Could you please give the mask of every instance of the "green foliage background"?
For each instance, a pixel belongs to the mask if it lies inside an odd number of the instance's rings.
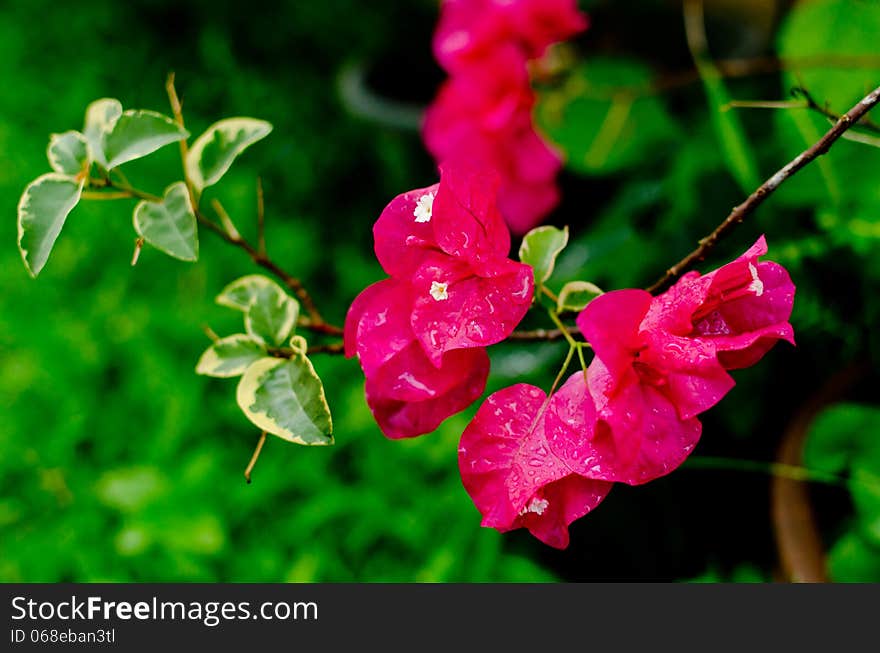
[[[270,437],[249,486],[241,477],[258,435],[234,403],[234,382],[196,376],[192,368],[207,343],[200,325],[231,334],[241,319],[211,302],[229,280],[256,271],[246,257],[203,231],[198,264],[181,263],[148,248],[131,269],[133,202],[84,202],[73,212],[40,279],[29,280],[15,246],[14,209],[25,184],[48,169],[44,155],[49,133],[81,128],[83,108],[99,96],[119,97],[126,107],[168,111],[162,83],[174,69],[190,131],[196,135],[221,116],[250,115],[274,123],[274,133],[243,155],[215,190],[242,229],[253,235],[256,175],[262,176],[267,198],[267,237],[272,257],[306,280],[329,320],[341,324],[350,299],[382,274],[371,252],[371,225],[389,199],[402,191],[434,183],[433,166],[411,124],[442,78],[429,52],[437,6],[429,0],[311,3],[134,0],[130,2],[7,0],[0,16],[0,203],[9,224],[0,254],[0,581],[526,581],[604,579],[768,580],[777,574],[767,476],[732,470],[699,471],[698,462],[643,488],[618,487],[595,513],[575,524],[571,548],[557,553],[520,531],[503,536],[478,526],[480,517],[459,482],[456,459],[457,438],[475,408],[450,419],[434,434],[402,443],[382,438],[363,400],[362,377],[355,361],[315,356],[333,412],[336,446],[306,449]],[[738,180],[769,175],[827,129],[824,118],[804,110],[719,112],[719,98],[779,100],[798,83],[839,113],[880,82],[880,64],[794,67],[723,81],[695,77],[645,93],[646,85],[692,68],[678,3],[647,0],[637,3],[585,2],[594,26],[573,45],[579,64],[543,84],[538,119],[568,155],[563,202],[550,221],[571,228],[571,244],[559,261],[554,282],[585,278],[606,289],[646,285],[713,228],[744,195]],[[698,454],[771,461],[787,423],[833,373],[861,361],[869,370],[846,396],[857,407],[831,410],[819,425],[807,464],[859,482],[812,489],[834,580],[880,580],[880,492],[876,380],[880,215],[880,149],[841,141],[830,155],[785,187],[716,251],[705,269],[729,260],[766,232],[772,258],[787,266],[799,288],[793,318],[799,347],[778,346],[757,367],[736,373],[737,389],[707,415]],[[712,57],[874,55],[880,32],[879,3],[814,0],[793,8],[786,2],[706,3]],[[522,379],[549,387],[565,345],[494,347],[490,391]],[[158,193],[179,175],[178,151],[172,146],[125,169],[136,185]]]

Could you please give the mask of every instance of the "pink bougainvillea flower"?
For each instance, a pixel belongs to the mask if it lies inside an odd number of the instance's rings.
[[[494,393],[483,403],[462,435],[459,450],[459,465],[463,484],[483,517],[482,525],[504,532],[525,526],[539,540],[557,548],[565,548],[569,542],[568,525],[595,508],[610,491],[612,484],[579,475],[551,451],[544,433],[544,417],[541,411],[546,399],[545,393],[537,387],[525,384],[519,384]],[[590,419],[583,419],[585,425],[590,423]]]
[[[787,271],[777,263],[757,260],[759,256],[767,253],[766,239],[762,235],[751,248],[735,260],[703,276],[695,272],[689,272],[664,294],[659,296],[646,317],[646,323],[649,327],[695,338],[710,343],[717,352],[720,363],[727,369],[738,369],[754,365],[780,339],[794,344],[793,329],[788,322],[793,306],[795,287]]]
[[[440,167],[441,179],[439,184],[399,195],[385,208],[373,228],[376,255],[384,270],[392,277],[410,278],[431,253],[439,252],[480,269],[485,263],[490,268],[499,261],[507,259],[511,246],[510,233],[497,206],[498,175],[466,164],[461,166],[445,165]]]
[[[779,338],[794,342],[789,319],[795,290],[786,271],[776,263],[758,262],[757,257],[767,251],[763,236],[751,249],[733,262],[703,276],[690,272],[665,293],[655,298],[640,290],[613,291],[594,300],[578,317],[577,324],[597,355],[589,369],[588,385],[598,420],[594,440],[607,450],[598,455],[600,471],[592,477],[636,484],[664,475],[681,463],[695,446],[701,431],[695,416],[717,403],[735,384],[726,370],[754,364]]]
[[[533,274],[530,266],[509,260],[510,234],[497,207],[497,176],[467,168],[443,166],[440,184],[398,196],[385,209],[374,227],[375,247],[379,261],[392,277],[406,279],[409,296],[396,295],[398,304],[410,307],[409,325],[433,363],[439,366],[445,353],[455,349],[490,346],[506,338],[530,308],[533,292]],[[387,339],[388,324],[383,321],[377,340]],[[395,333],[406,332],[406,325],[393,326]],[[369,359],[378,354],[367,354],[367,366],[372,364]]]
[[[533,294],[534,277],[531,267],[506,259],[497,259],[493,264],[483,263],[481,275],[476,274],[471,266],[449,256],[429,256],[413,277],[413,288],[416,297],[411,316],[412,327],[429,358],[439,366],[442,355],[454,349],[489,346],[505,339],[522,319],[530,307]]]
[[[512,43],[521,49],[527,58],[541,57],[548,45],[564,40],[585,29],[589,25],[586,16],[577,10],[576,0],[444,0],[441,9],[441,15],[434,41],[434,49],[436,58],[446,70],[452,72],[472,65],[487,56],[498,43]]]
[[[582,372],[575,373],[551,399],[545,419],[545,432],[551,451],[576,472],[591,479],[628,483],[632,485],[644,483],[671,472],[683,462],[696,446],[701,434],[701,424],[697,418],[682,419],[670,399],[656,386],[643,383],[630,370],[622,381],[614,380],[600,360],[595,359],[589,367],[586,381]]]
[[[346,356],[351,357],[357,355],[366,377],[372,376],[382,366],[416,340],[410,325],[410,313],[408,309],[412,304],[412,291],[408,284],[392,279],[385,279],[369,286],[357,296],[347,312],[344,328],[344,343]]]
[[[460,349],[442,355],[436,363],[427,358],[410,325],[410,315],[413,294],[411,286],[398,280],[388,279],[369,286],[357,297],[350,308],[345,323],[345,349],[348,356],[358,355],[366,377],[366,396],[368,404],[384,434],[390,438],[412,437],[432,431],[446,418],[464,409],[479,397],[485,387],[489,369],[489,359],[484,349]]]
[[[522,234],[540,222],[559,200],[555,178],[562,164],[561,158],[536,131],[531,115],[534,97],[523,68],[523,80],[511,75],[512,64],[499,60],[498,67],[482,66],[450,79],[441,89],[437,98],[426,113],[423,132],[426,145],[437,161],[457,162],[466,161],[497,172],[500,176],[499,202],[504,219],[515,233]]]
[[[444,354],[439,368],[429,361],[419,345],[413,342],[378,370],[377,374],[367,377],[365,391],[368,404],[383,433],[389,438],[395,439],[412,437],[434,431],[446,418],[463,410],[479,398],[485,388],[489,370],[489,359],[485,349],[460,349]]]
[[[586,16],[579,12],[575,0],[445,0],[434,42],[435,56],[451,76],[441,87],[435,100],[426,113],[423,128],[423,136],[427,147],[437,161],[468,161],[497,171],[501,178],[499,205],[506,222],[517,235],[523,234],[543,220],[560,199],[555,178],[562,164],[561,158],[537,132],[531,116],[536,97],[529,83],[528,61],[541,56],[550,44],[567,38],[588,27]]]

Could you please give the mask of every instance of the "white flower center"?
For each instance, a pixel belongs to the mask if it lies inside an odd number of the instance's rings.
[[[430,222],[432,215],[433,203],[435,196],[435,192],[427,192],[418,199],[413,214],[416,223],[425,223]]]
[[[545,499],[540,499],[536,497],[531,499],[529,505],[519,514],[523,515],[529,513],[533,513],[539,515],[539,516],[543,514],[549,506],[549,501]]]
[[[747,290],[753,291],[757,297],[762,296],[764,289],[764,285],[761,279],[759,278],[756,266],[749,262],[749,269],[752,277],[752,281]]]
[[[442,301],[448,299],[448,284],[435,281],[433,281],[431,285],[430,292],[431,296],[437,301]]]

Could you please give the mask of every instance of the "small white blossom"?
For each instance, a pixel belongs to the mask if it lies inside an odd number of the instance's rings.
[[[435,281],[433,281],[431,285],[430,292],[431,296],[437,301],[442,301],[448,299],[448,284]]]
[[[763,296],[764,289],[764,285],[761,279],[759,278],[756,266],[749,262],[749,269],[752,277],[752,281],[748,289],[754,292],[757,297]]]
[[[418,199],[413,214],[416,223],[423,223],[430,222],[432,216],[433,202],[436,194],[432,192],[427,192]]]

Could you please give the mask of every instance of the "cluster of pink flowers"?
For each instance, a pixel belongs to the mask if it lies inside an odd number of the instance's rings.
[[[344,333],[346,355],[358,357],[366,378],[366,399],[383,433],[390,438],[406,438],[433,431],[445,418],[466,408],[483,393],[490,366],[485,347],[507,338],[531,306],[534,281],[531,267],[509,260],[510,234],[497,208],[497,176],[467,169],[443,167],[439,184],[401,194],[389,203],[373,227],[375,252],[389,278],[369,286],[354,301],[347,314]]]
[[[460,159],[496,170],[501,178],[499,201],[502,214],[513,231],[520,235],[541,222],[557,203],[559,195],[555,180],[562,161],[536,131],[532,118],[535,97],[530,85],[527,62],[543,55],[549,44],[564,40],[585,29],[588,24],[586,16],[578,11],[575,0],[444,0],[434,42],[435,57],[449,75],[425,117],[423,135],[428,148],[438,162]]]
[[[487,399],[463,434],[459,450],[459,464],[464,485],[483,516],[483,525],[503,531],[524,527],[549,545],[563,549],[569,544],[568,525],[597,506],[616,482],[637,485],[670,473],[684,461],[697,444],[702,429],[697,415],[717,403],[735,384],[727,371],[753,365],[780,339],[793,342],[793,331],[789,321],[795,289],[786,270],[777,264],[757,259],[768,250],[762,236],[751,249],[734,261],[704,276],[692,271],[657,298],[642,290],[628,289],[606,293],[591,302],[578,317],[577,325],[596,354],[587,370],[575,373],[549,398],[538,388],[523,384],[501,390]]]

